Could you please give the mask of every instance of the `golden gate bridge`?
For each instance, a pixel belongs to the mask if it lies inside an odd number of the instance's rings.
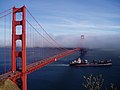
[[[18,8],[14,7],[4,11],[0,13],[0,23],[4,23],[3,28],[1,27],[0,29],[2,29],[1,32],[2,35],[0,36],[1,38],[1,42],[4,44],[0,46],[4,47],[4,50],[0,52],[0,53],[4,53],[4,74],[3,72],[0,76],[0,80],[4,80],[9,79],[11,80],[18,85],[17,79],[21,79],[22,83],[21,88],[23,90],[27,90],[27,75],[49,64],[67,56],[79,50],[80,50],[80,48],[70,49],[62,48],[60,44],[56,42],[56,40],[49,35],[46,31],[39,23],[26,7],[27,6],[22,6],[24,7]],[[44,47],[46,45],[43,43],[46,43],[50,46],[47,46],[47,47],[55,49],[57,51],[52,51],[52,52],[48,50],[49,54],[55,52],[49,56],[41,58],[38,57],[39,56],[46,54],[43,50],[41,51],[40,52],[37,48],[36,51],[34,48],[36,43],[35,41],[39,42],[41,45],[41,47]],[[9,53],[11,58],[11,64],[10,68],[7,69],[7,53]],[[36,28],[34,23],[33,25],[26,17],[27,16],[31,17],[39,27]],[[8,24],[7,20],[9,15],[11,15],[9,19],[10,23],[12,20],[12,23],[7,26]],[[11,46],[11,52],[8,52],[6,48],[8,48],[8,46]],[[43,33],[39,32],[37,28],[42,28]],[[26,27],[27,23],[28,25],[26,29]],[[12,32],[11,33],[11,28],[12,28]],[[46,35],[47,37],[47,38],[45,37]],[[29,15],[26,14],[28,13]],[[12,27],[10,26],[12,25]],[[3,38],[3,42],[2,40]],[[12,43],[11,41],[12,39]],[[11,18],[12,16],[12,19]],[[20,17],[22,18],[19,18]],[[10,29],[7,29],[8,28]],[[7,32],[8,31],[10,32]],[[31,48],[28,48],[29,47]],[[37,59],[36,57],[37,56]]]

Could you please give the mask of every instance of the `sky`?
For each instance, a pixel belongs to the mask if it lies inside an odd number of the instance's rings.
[[[119,46],[120,44],[120,0],[2,0],[0,3],[0,12],[1,12],[5,10],[14,6],[19,7],[26,5],[27,8],[37,20],[43,27],[61,46],[66,47],[79,47],[98,48],[120,48]],[[36,41],[36,46],[39,46],[39,42]],[[84,35],[84,39],[81,39],[81,35]],[[0,38],[3,38],[2,37],[1,35]],[[1,39],[0,39],[1,41],[2,43],[2,39]]]

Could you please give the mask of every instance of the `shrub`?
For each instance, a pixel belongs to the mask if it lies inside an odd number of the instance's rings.
[[[87,77],[85,76],[82,77],[85,79],[86,83],[83,83],[83,86],[87,89],[85,90],[106,90],[104,89],[103,89],[104,79],[103,80],[102,75],[94,76],[92,74]],[[109,87],[105,89],[108,90],[117,90],[117,88],[112,82]]]

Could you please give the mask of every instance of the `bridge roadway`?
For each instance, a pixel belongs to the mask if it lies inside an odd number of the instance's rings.
[[[79,48],[75,48],[77,49],[69,50],[68,50],[59,54],[53,56],[42,60],[37,61],[28,65],[27,64],[27,69],[25,74],[29,74],[47,65],[58,60],[71,54],[81,49]],[[15,80],[21,77],[23,74],[21,71],[16,71],[14,72],[10,71],[6,73],[0,75],[0,80],[4,80],[10,78],[8,79]]]

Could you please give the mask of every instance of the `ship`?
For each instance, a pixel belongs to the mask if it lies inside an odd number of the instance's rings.
[[[70,62],[69,66],[83,67],[93,67],[106,66],[111,66],[112,64],[111,58],[110,60],[98,60],[100,61],[93,60],[92,62],[88,62],[88,60],[81,60],[79,57],[78,59],[71,62]]]

